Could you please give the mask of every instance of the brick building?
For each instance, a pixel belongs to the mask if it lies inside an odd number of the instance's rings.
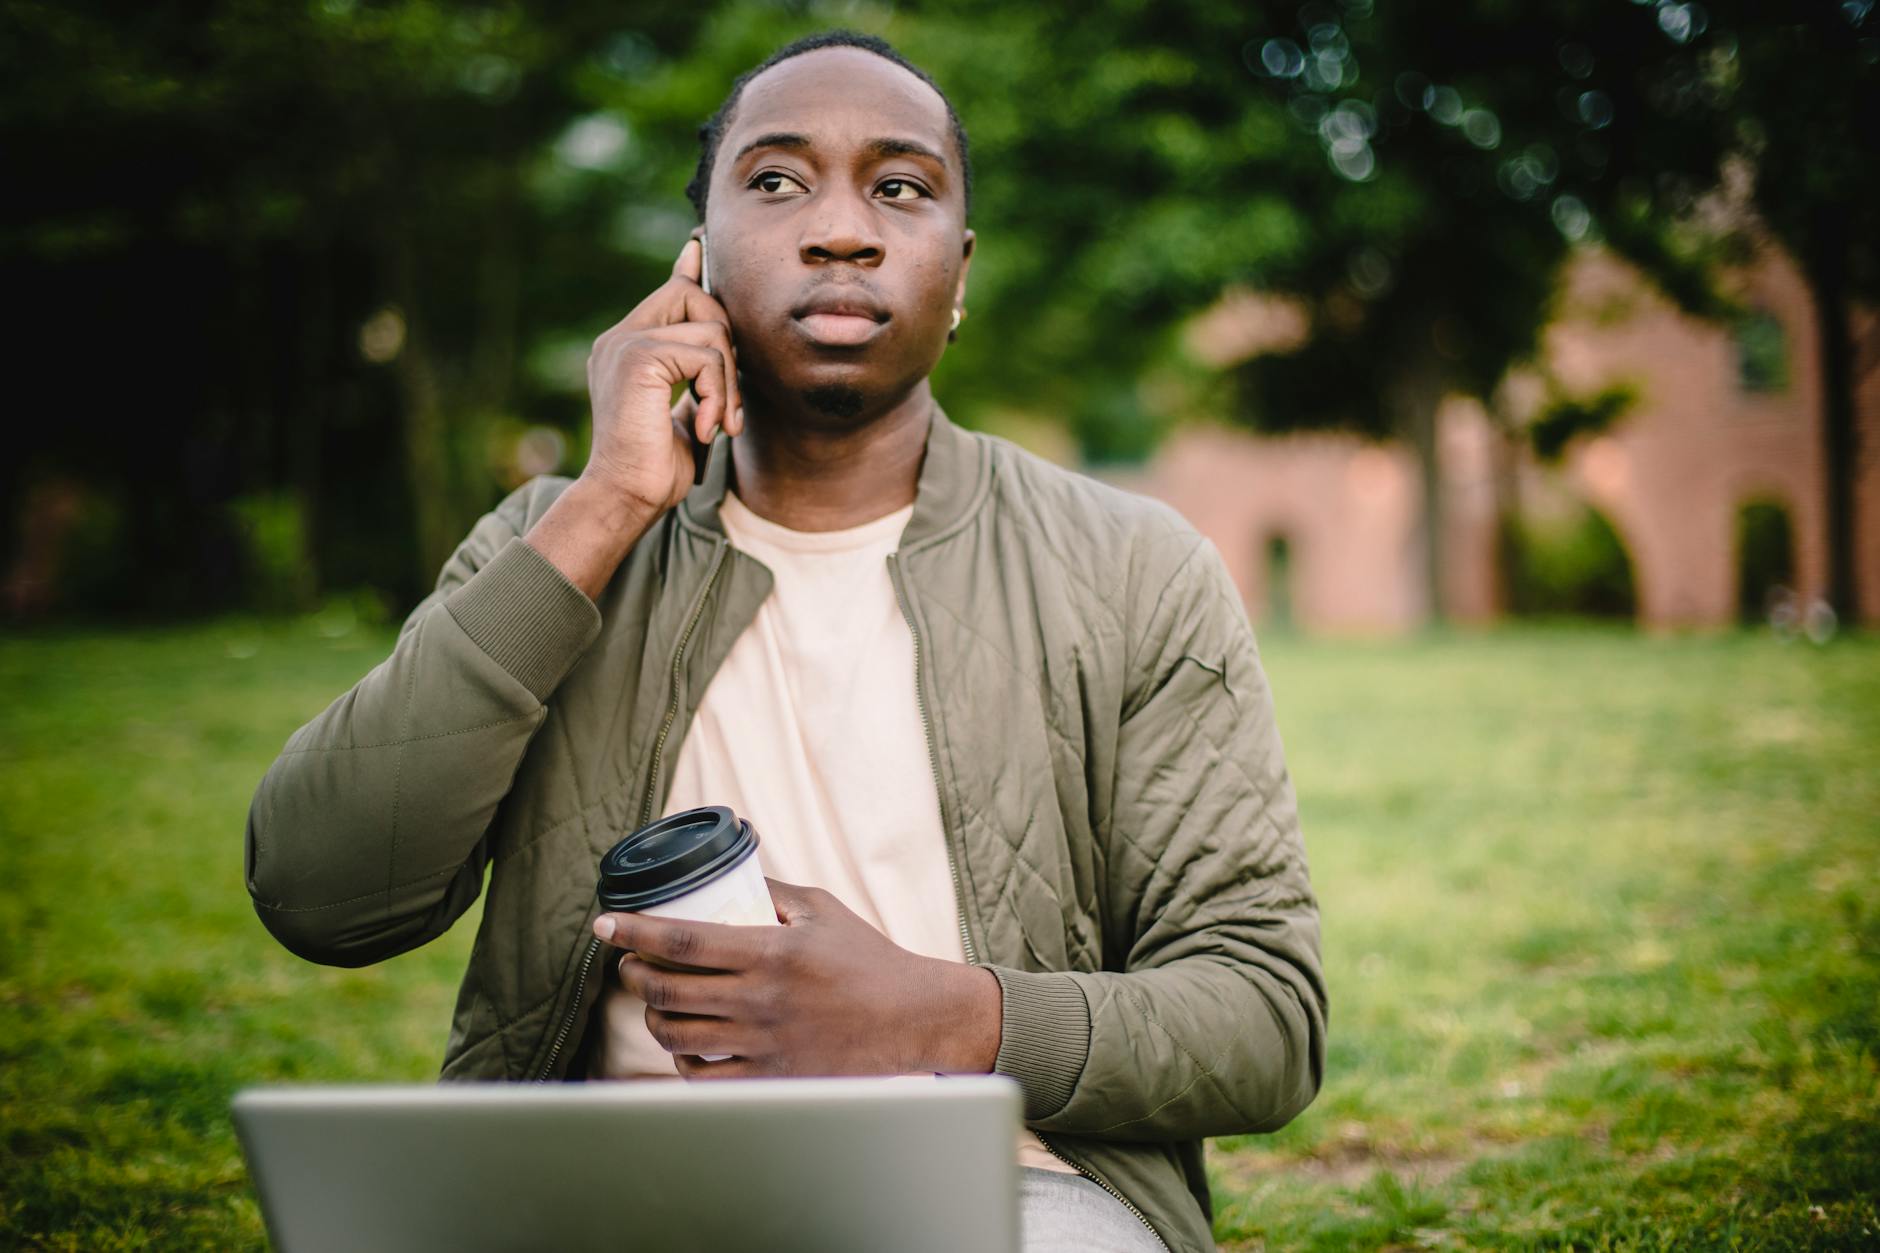
[[[1609,519],[1629,552],[1641,624],[1654,629],[1721,627],[1737,619],[1740,577],[1739,526],[1746,505],[1776,506],[1787,519],[1795,590],[1807,599],[1821,594],[1827,579],[1817,331],[1810,295],[1795,266],[1781,253],[1769,253],[1742,276],[1750,317],[1732,327],[1685,316],[1627,265],[1606,253],[1589,249],[1565,273],[1560,315],[1544,334],[1543,369],[1567,390],[1582,395],[1618,383],[1637,388],[1637,401],[1610,431],[1576,440],[1559,466],[1544,466],[1506,440],[1476,402],[1457,397],[1443,405],[1439,443],[1444,483],[1444,608],[1457,621],[1490,619],[1502,610],[1494,540],[1499,501],[1514,498],[1527,517],[1594,505]],[[1422,513],[1414,458],[1406,447],[1332,434],[1262,437],[1222,428],[1197,427],[1173,435],[1150,464],[1124,483],[1180,508],[1220,548],[1257,622],[1286,617],[1308,631],[1393,634],[1428,618],[1419,539]],[[1858,469],[1855,492],[1855,563],[1861,622],[1880,625],[1880,332],[1880,316],[1859,310],[1855,324]],[[1516,418],[1535,403],[1539,374],[1511,378],[1499,403]]]

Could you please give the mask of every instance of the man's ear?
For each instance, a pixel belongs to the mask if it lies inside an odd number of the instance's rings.
[[[964,303],[968,275],[977,237],[972,230],[968,229],[963,232],[962,264],[954,300],[955,307],[961,307]]]
[[[705,234],[705,225],[701,223],[692,228],[689,234],[689,238],[694,239],[701,239]]]

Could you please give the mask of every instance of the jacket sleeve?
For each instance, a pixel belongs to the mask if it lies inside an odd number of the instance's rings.
[[[547,717],[544,703],[598,633],[601,617],[593,602],[520,537],[547,481],[539,480],[520,489],[477,523],[443,568],[433,592],[406,619],[391,655],[292,737],[261,781],[250,808],[245,841],[247,887],[262,923],[285,947],[308,960],[339,966],[361,966],[407,951],[443,933],[479,895],[488,854],[486,835],[532,737]]]
[[[1003,1035],[995,1071],[1017,1077],[1025,1091],[1026,1122],[1041,1130],[1115,1139],[1186,1139],[1277,1130],[1305,1109],[1318,1093],[1324,1068],[1328,1006],[1320,959],[1318,914],[1270,692],[1248,619],[1216,548],[1199,537],[1149,613],[1122,713],[1108,844],[1108,892],[1129,911],[1111,920],[1128,945],[1122,971],[1040,973],[994,967],[1004,990]]]

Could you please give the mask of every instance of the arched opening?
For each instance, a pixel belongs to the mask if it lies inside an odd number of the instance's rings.
[[[1766,311],[1754,311],[1739,319],[1733,328],[1733,340],[1737,358],[1739,387],[1747,393],[1778,393],[1787,389],[1789,378],[1787,334],[1782,322]]]
[[[1269,631],[1290,632],[1295,626],[1292,580],[1292,548],[1289,538],[1283,534],[1272,534],[1266,541],[1263,554],[1264,570],[1264,608],[1261,625]]]
[[[1540,520],[1514,519],[1506,532],[1510,547],[1508,601],[1511,614],[1540,616],[1634,617],[1638,608],[1634,566],[1621,536],[1603,512],[1588,505],[1564,517]]]
[[[1745,623],[1767,622],[1778,600],[1792,595],[1795,584],[1795,550],[1793,528],[1788,508],[1779,500],[1759,499],[1746,502],[1737,511],[1735,533],[1739,619]]]

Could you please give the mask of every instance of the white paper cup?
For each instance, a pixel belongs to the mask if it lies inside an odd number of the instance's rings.
[[[682,895],[635,911],[652,916],[738,925],[779,925],[774,906],[760,862],[754,849],[729,870]]]
[[[670,815],[624,837],[602,858],[599,900],[607,912],[637,912],[654,916],[737,925],[779,925],[757,853],[758,834],[727,807],[711,806]],[[644,960],[673,969],[696,969],[641,954]],[[702,1055],[705,1061],[722,1061],[730,1055]]]

